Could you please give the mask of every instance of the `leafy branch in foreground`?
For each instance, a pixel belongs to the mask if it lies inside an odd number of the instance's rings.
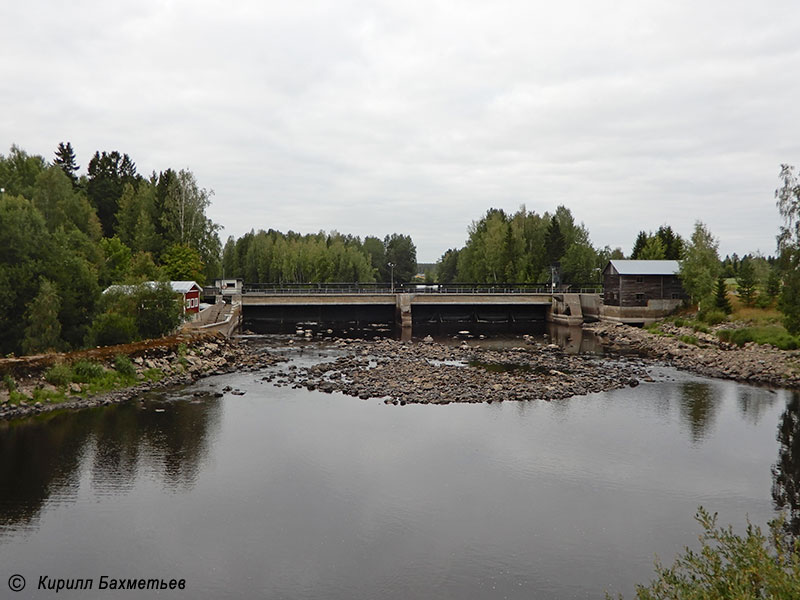
[[[782,518],[770,522],[770,535],[766,535],[749,521],[744,535],[735,534],[731,526],[721,527],[717,525],[717,514],[712,515],[700,507],[695,518],[705,531],[699,537],[701,548],[697,551],[686,548],[670,568],[656,562],[656,579],[646,586],[638,585],[636,595],[639,600],[676,600],[759,599],[792,600],[800,598],[800,545],[786,538]]]

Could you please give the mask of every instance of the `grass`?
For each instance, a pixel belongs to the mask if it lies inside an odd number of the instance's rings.
[[[748,307],[740,304],[734,308],[732,315],[732,320],[743,321],[757,325],[772,325],[781,323],[783,315],[777,308],[768,308]]]
[[[660,336],[671,336],[671,334],[665,333],[661,328],[661,322],[654,322],[646,325],[644,329],[649,333]]]
[[[4,383],[9,388],[9,404],[16,405],[25,402],[59,403],[68,399],[70,384],[80,384],[81,391],[77,394],[82,397],[103,393],[131,386],[141,382],[157,382],[165,376],[160,369],[149,369],[137,376],[135,367],[127,356],[117,355],[114,359],[114,369],[108,369],[98,362],[83,360],[72,363],[59,363],[48,369],[44,375],[46,381],[56,387],[56,389],[35,388],[29,396],[17,390],[13,380],[7,376]]]
[[[688,344],[697,345],[699,344],[699,341],[697,337],[692,335],[681,335],[677,338],[681,341]]]
[[[754,342],[758,344],[766,344],[774,346],[783,350],[792,350],[800,348],[800,338],[793,336],[781,325],[763,325],[761,326],[754,326],[737,329],[730,329],[718,331],[718,335],[721,340],[741,346],[749,342]]]
[[[692,329],[696,332],[706,333],[706,334],[711,332],[710,328],[705,324],[693,318],[676,316],[668,317],[663,321],[666,323],[671,323],[677,327],[688,327]],[[652,325],[657,327],[658,323]]]

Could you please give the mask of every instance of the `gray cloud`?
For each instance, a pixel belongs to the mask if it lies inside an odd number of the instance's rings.
[[[417,243],[420,260],[435,260],[445,249],[463,244],[468,224],[492,205],[514,211],[522,204],[541,213],[563,203],[589,227],[594,244],[630,247],[637,231],[668,223],[687,236],[699,218],[720,238],[722,252],[772,251],[779,221],[772,196],[781,162],[800,162],[800,128],[795,117],[800,57],[790,2],[526,2],[187,2],[104,3],[87,0],[64,5],[36,2],[1,7],[2,37],[0,139],[49,156],[60,141],[71,140],[84,168],[95,149],[127,151],[142,171],[190,167],[202,185],[216,190],[211,215],[233,235],[268,227],[300,231],[337,230],[361,235],[409,232]]]

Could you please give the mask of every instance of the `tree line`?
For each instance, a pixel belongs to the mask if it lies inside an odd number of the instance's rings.
[[[545,212],[541,215],[522,206],[516,213],[510,215],[501,209],[491,208],[484,216],[469,227],[467,242],[463,248],[447,250],[437,263],[436,278],[439,283],[466,282],[502,282],[574,284],[590,283],[599,284],[601,280],[601,271],[610,258],[623,258],[622,249],[596,248],[591,244],[588,231],[582,222],[577,224],[569,208],[560,205],[553,214]]]
[[[125,313],[126,309],[101,300],[101,291],[113,283],[135,284],[147,280],[203,280],[219,273],[221,248],[217,226],[205,214],[213,192],[200,187],[191,171],[167,169],[146,177],[138,173],[134,162],[126,153],[96,151],[82,176],[70,142],[59,144],[52,162],[12,145],[9,155],[0,155],[0,283],[4,292],[0,298],[0,350],[2,354],[76,348],[96,342],[100,324],[106,312]],[[131,338],[151,336],[152,330],[142,317],[126,323]],[[166,290],[150,289],[150,298],[139,303],[157,307],[159,294]],[[167,322],[176,325],[173,294]]]
[[[334,232],[305,235],[267,231],[250,232],[238,239],[229,238],[223,250],[219,236],[220,227],[205,214],[215,192],[201,187],[189,169],[167,169],[142,176],[129,155],[118,151],[96,151],[82,175],[71,142],[59,143],[51,161],[13,145],[7,155],[0,154],[0,281],[5,292],[0,299],[0,354],[74,349],[87,345],[120,343],[167,333],[179,325],[180,309],[168,285],[140,285],[145,281],[193,280],[201,284],[221,276],[245,278],[248,282],[347,282],[410,281],[416,274],[416,248],[410,236],[394,233],[382,239],[370,235],[364,239]],[[101,294],[110,284],[125,284],[124,292]]]
[[[242,277],[246,282],[285,283],[349,282],[355,283],[387,282],[391,279],[399,283],[411,281],[417,273],[416,248],[410,236],[394,233],[382,239],[369,235],[362,241],[359,237],[335,232],[302,235],[291,231],[284,233],[270,229],[269,231],[252,231],[237,239],[229,237],[223,250],[222,266],[226,277]]]
[[[558,285],[601,284],[603,269],[610,259],[659,260],[680,260],[680,278],[693,304],[698,305],[702,318],[732,312],[729,296],[730,280],[742,305],[765,307],[776,304],[786,316],[785,323],[791,334],[800,333],[800,196],[800,187],[793,167],[783,165],[781,172],[781,186],[775,193],[785,224],[779,233],[778,257],[765,257],[758,254],[719,256],[719,242],[703,222],[697,222],[690,236],[685,239],[668,224],[661,225],[655,232],[642,230],[636,235],[627,258],[621,247],[596,247],[591,243],[588,230],[583,223],[577,223],[568,207],[559,206],[554,213],[537,214],[523,206],[513,215],[494,207],[468,228],[468,238],[464,247],[447,250],[437,262],[434,280],[440,283],[466,282],[521,283],[552,283]]]

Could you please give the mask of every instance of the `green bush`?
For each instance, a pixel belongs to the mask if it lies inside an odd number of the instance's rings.
[[[132,379],[136,377],[136,370],[129,357],[122,355],[116,355],[114,361],[114,368],[117,373],[123,377],[128,379]]]
[[[692,335],[682,335],[678,337],[679,340],[685,343],[694,345],[698,345],[698,338]]]
[[[675,318],[673,322],[676,327],[683,327],[687,325],[687,323],[684,319],[680,318]]]
[[[723,311],[715,309],[709,309],[707,310],[701,310],[698,314],[698,319],[710,325],[715,325],[723,322],[727,320],[727,316]]]
[[[72,365],[72,380],[77,383],[89,383],[103,379],[105,375],[105,369],[98,363],[86,360],[79,360]]]
[[[753,327],[729,330],[722,330],[718,332],[718,337],[723,341],[735,344],[741,346],[749,342],[772,345],[783,350],[792,350],[800,348],[800,339],[788,333],[785,328],[778,326],[767,326],[763,327]]]
[[[759,295],[755,302],[755,306],[762,309],[766,309],[771,307],[773,303],[773,299],[766,295]]]
[[[705,325],[701,323],[692,323],[691,326],[694,331],[709,334],[711,331],[708,326]]]
[[[3,379],[8,391],[12,392],[16,391],[16,384],[13,378],[9,374],[5,374],[7,375],[4,375]]]
[[[695,518],[705,531],[700,537],[701,549],[697,551],[686,548],[670,568],[656,563],[656,579],[646,586],[637,586],[636,596],[640,600],[680,600],[745,599],[768,598],[778,600],[794,600],[800,597],[800,554],[797,546],[792,547],[784,537],[781,520],[770,522],[770,537],[763,534],[760,528],[749,523],[743,536],[735,534],[731,527],[718,527],[716,513],[712,516],[701,507]]]
[[[95,346],[106,346],[129,343],[137,338],[136,324],[134,318],[130,316],[126,316],[115,312],[106,312],[98,315],[93,321],[88,333],[87,338],[90,345]]]
[[[57,363],[45,372],[45,380],[55,386],[67,386],[72,380],[73,376],[73,372],[70,366],[64,363]]]
[[[153,287],[143,285],[137,286],[133,296],[136,308],[135,317],[135,323],[139,336],[144,339],[157,338],[169,334],[180,325],[182,317],[182,304],[176,300],[176,296],[169,283],[160,282]]]

